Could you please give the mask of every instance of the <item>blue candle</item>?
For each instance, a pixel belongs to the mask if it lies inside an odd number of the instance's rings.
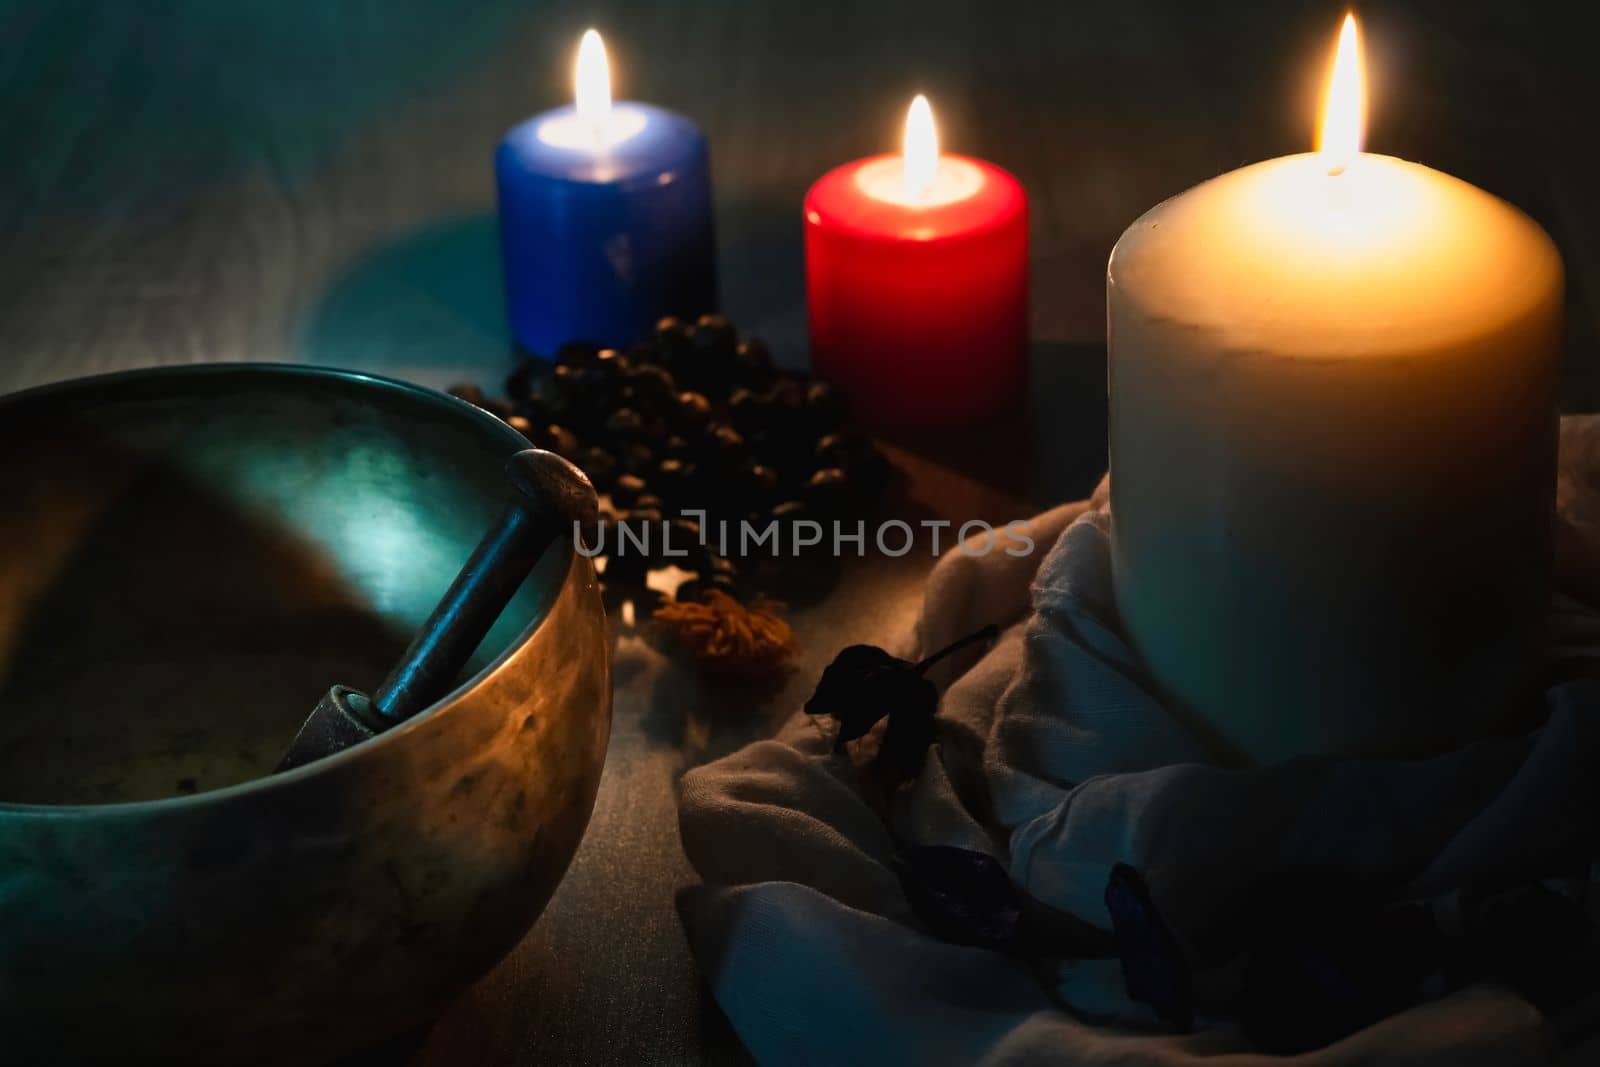
[[[716,308],[716,278],[708,152],[705,138],[693,123],[669,111],[634,102],[612,103],[603,47],[596,32],[589,30],[578,53],[576,104],[541,114],[513,128],[498,145],[496,162],[502,253],[513,337],[525,351],[548,357],[569,339],[618,348],[644,338],[664,314],[690,318]]]

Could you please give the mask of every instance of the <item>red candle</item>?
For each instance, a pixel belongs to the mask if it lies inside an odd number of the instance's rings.
[[[1019,182],[1007,172],[980,160],[940,153],[928,103],[919,95],[908,114],[904,154],[872,157],[835,168],[812,186],[805,200],[806,257],[813,369],[845,392],[859,418],[878,426],[923,426],[969,422],[1005,413],[1018,405],[1025,382],[1027,355],[1027,201]]]

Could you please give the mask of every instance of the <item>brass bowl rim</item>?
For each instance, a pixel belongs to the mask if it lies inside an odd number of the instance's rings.
[[[17,404],[85,388],[162,378],[251,377],[303,378],[313,382],[334,380],[400,395],[464,419],[505,440],[508,456],[530,446],[523,435],[495,416],[458,397],[411,382],[361,371],[305,364],[257,362],[207,363],[156,366],[64,379],[0,395],[0,419]],[[513,641],[475,674],[406,721],[355,746],[292,769],[200,793],[133,801],[118,801],[96,804],[41,804],[0,800],[0,816],[112,817],[206,805],[292,785],[376,751],[409,733],[443,706],[453,704],[499,670],[510,657],[524,646],[544,623],[555,600],[552,596]],[[572,575],[570,565],[561,570],[556,592],[566,585]]]

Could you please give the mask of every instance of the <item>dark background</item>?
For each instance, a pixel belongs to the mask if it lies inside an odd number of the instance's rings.
[[[1324,2],[857,0],[543,3],[536,0],[0,0],[0,390],[129,366],[207,360],[292,360],[375,369],[440,385],[463,377],[493,382],[508,358],[493,223],[492,146],[515,120],[567,99],[577,35],[593,24],[607,37],[620,96],[644,98],[695,117],[712,140],[725,308],[744,328],[768,335],[788,364],[805,362],[799,211],[804,188],[831,165],[894,146],[912,93],[930,94],[947,148],[997,161],[1021,178],[1033,202],[1034,454],[1041,462],[1019,475],[1010,431],[958,439],[959,453],[897,452],[910,474],[909,498],[937,514],[1010,519],[1028,504],[1083,493],[1104,465],[1103,270],[1115,236],[1152,204],[1224,169],[1311,147],[1317,94],[1343,6]],[[825,606],[796,616],[807,656],[795,681],[773,701],[711,713],[695,679],[633,637],[618,642],[616,736],[592,830],[554,904],[527,941],[429,1034],[379,1059],[427,1064],[736,1061],[739,1045],[695,977],[672,908],[672,889],[692,878],[676,841],[671,789],[683,767],[768,730],[838,645],[890,634],[913,615],[927,559],[911,557],[850,577]],[[1368,148],[1427,162],[1512,199],[1552,231],[1568,264],[1571,338],[1565,401],[1575,411],[1600,408],[1600,170],[1600,15],[1593,0],[1427,0],[1361,4],[1373,88]]]

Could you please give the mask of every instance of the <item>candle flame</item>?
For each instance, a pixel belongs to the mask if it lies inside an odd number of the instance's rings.
[[[1329,80],[1317,151],[1327,159],[1329,174],[1340,174],[1362,150],[1365,104],[1365,91],[1359,32],[1353,14],[1347,14],[1343,23]]]
[[[937,131],[929,103],[924,95],[918,94],[911,103],[906,120],[903,149],[903,185],[905,198],[911,202],[920,201],[933,184],[938,170],[939,147]]]
[[[598,132],[604,129],[611,113],[611,90],[609,68],[604,44],[598,32],[592,28],[585,31],[581,40],[575,67],[575,104],[578,115],[591,129]]]

